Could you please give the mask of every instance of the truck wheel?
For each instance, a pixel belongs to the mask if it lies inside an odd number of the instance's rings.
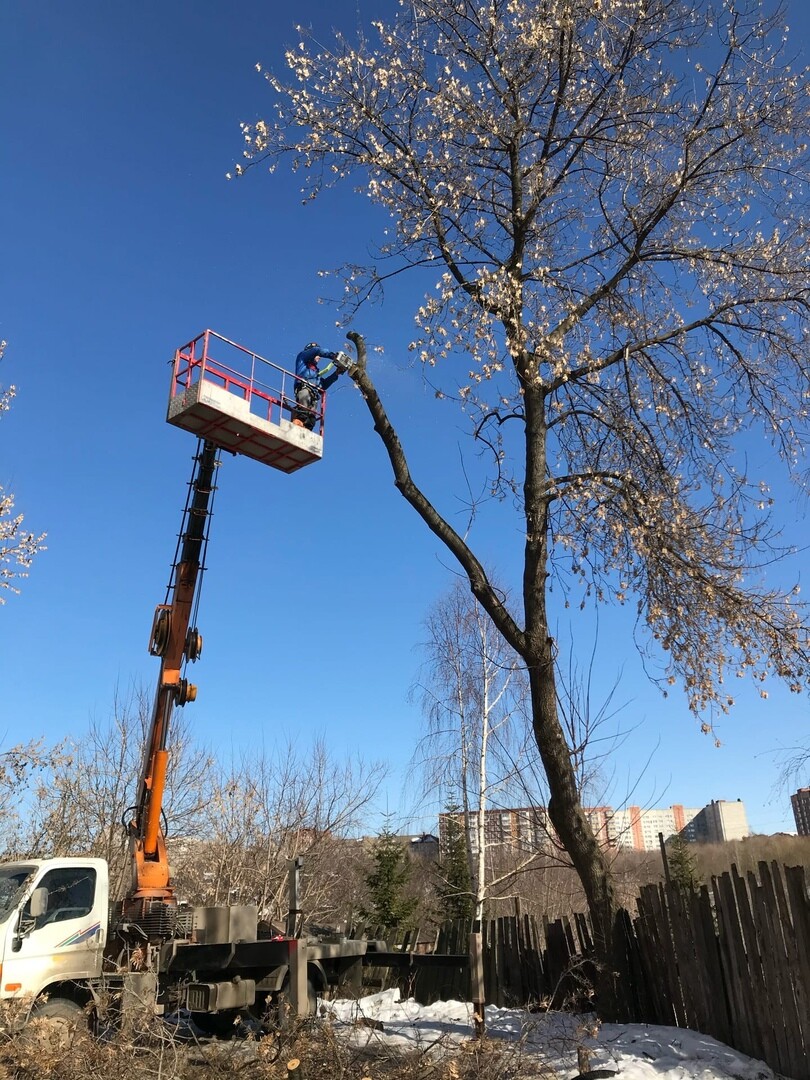
[[[41,1048],[51,1048],[55,1050],[63,1050],[90,1034],[90,1029],[87,1014],[81,1006],[71,999],[55,997],[34,1005],[25,1027],[24,1036]]]
[[[191,1012],[191,1019],[194,1024],[203,1034],[219,1039],[231,1039],[241,1028],[239,1022],[240,1014],[239,1010],[230,1010],[214,1013]]]
[[[260,1022],[261,1028],[265,1033],[277,1032],[288,1020],[289,1016],[288,1007],[290,988],[289,978],[287,975],[279,991],[267,994],[261,997],[257,996],[254,1006],[249,1007],[251,1014]],[[308,978],[307,982],[308,1014],[310,1019],[317,1016],[317,991],[312,980]]]
[[[311,978],[307,978],[308,1018],[314,1018],[317,1014],[317,994],[315,986]],[[288,1002],[290,998],[290,988],[289,977],[286,977],[280,993]]]

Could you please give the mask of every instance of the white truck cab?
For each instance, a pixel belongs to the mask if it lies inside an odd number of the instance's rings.
[[[289,993],[292,1008],[301,1016],[314,1011],[314,995],[338,984],[351,972],[359,976],[366,951],[379,951],[380,943],[362,939],[318,940],[258,936],[257,909],[252,905],[218,908],[189,908],[180,920],[167,920],[166,905],[159,901],[159,925],[167,927],[164,939],[150,944],[146,928],[122,916],[120,903],[111,916],[108,865],[102,858],[62,857],[0,864],[0,1003],[20,1003],[0,1018],[0,1027],[15,1029],[33,1020],[63,1023],[75,1032],[80,1024],[93,1029],[99,1006],[114,1023],[130,1008],[140,1010],[146,1005],[156,1017],[186,1007],[199,1028],[210,1033],[232,1032],[235,1019],[247,1009],[262,1023],[277,1011],[278,997]],[[297,869],[301,859],[296,859],[290,876],[296,880],[290,910],[297,910]]]
[[[44,993],[59,993],[58,987],[78,981],[101,977],[103,953],[108,931],[108,869],[105,860],[92,858],[29,859],[0,865],[0,999],[23,998],[33,1002]]]

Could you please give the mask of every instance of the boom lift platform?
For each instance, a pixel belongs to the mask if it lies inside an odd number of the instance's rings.
[[[325,396],[321,395],[312,432],[292,423],[292,412],[296,405],[294,393],[295,375],[253,352],[208,329],[175,352],[167,420],[226,451],[245,455],[289,474],[322,458]]]

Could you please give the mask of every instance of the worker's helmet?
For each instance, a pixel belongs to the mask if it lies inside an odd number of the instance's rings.
[[[309,350],[310,349],[320,349],[320,346],[315,342],[309,342],[305,347],[305,349]]]

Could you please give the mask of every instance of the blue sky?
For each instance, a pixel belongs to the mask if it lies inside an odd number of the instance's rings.
[[[391,0],[304,0],[293,11],[269,0],[30,3],[0,5],[0,148],[0,337],[9,339],[0,385],[17,384],[19,396],[0,424],[0,484],[14,492],[29,529],[48,531],[48,541],[21,593],[0,609],[0,736],[6,744],[32,737],[80,736],[90,717],[108,715],[116,686],[151,685],[158,671],[145,650],[154,606],[163,599],[195,444],[193,437],[163,423],[173,349],[208,326],[283,365],[310,339],[339,348],[335,308],[317,302],[325,287],[316,272],[365,255],[374,223],[365,200],[347,188],[303,207],[293,175],[252,173],[237,183],[224,178],[242,151],[239,124],[267,114],[271,96],[255,65],[281,70],[283,46],[296,42],[294,22],[310,23],[319,35],[393,13]],[[201,691],[190,718],[198,739],[223,756],[294,738],[302,748],[323,732],[337,757],[353,751],[391,762],[392,778],[377,807],[398,812],[403,828],[434,830],[438,806],[420,798],[403,773],[423,726],[407,694],[418,672],[422,619],[452,578],[448,559],[396,492],[363,403],[352,387],[340,383],[331,396],[324,461],[289,478],[248,460],[228,458],[221,470],[200,617],[206,651],[193,673]],[[713,798],[744,799],[752,828],[765,832],[794,828],[787,793],[775,791],[780,748],[808,741],[807,702],[774,688],[767,703],[743,692],[737,710],[719,726],[720,750],[702,735],[677,694],[664,701],[645,679],[632,645],[632,624],[622,613],[601,612],[594,677],[597,698],[621,676],[615,699],[626,705],[618,721],[631,732],[615,762],[614,801],[701,806]],[[410,298],[393,294],[354,323],[370,342],[386,346],[374,374],[406,445],[415,478],[457,525],[465,522],[460,452],[466,429],[451,405],[437,403],[403,349],[410,335]],[[491,514],[479,521],[476,544],[506,582],[519,580],[520,522]],[[802,0],[790,0],[797,44],[805,43],[810,26]],[[588,653],[595,642],[592,619],[574,630]],[[800,536],[804,518],[787,506],[788,529]]]

